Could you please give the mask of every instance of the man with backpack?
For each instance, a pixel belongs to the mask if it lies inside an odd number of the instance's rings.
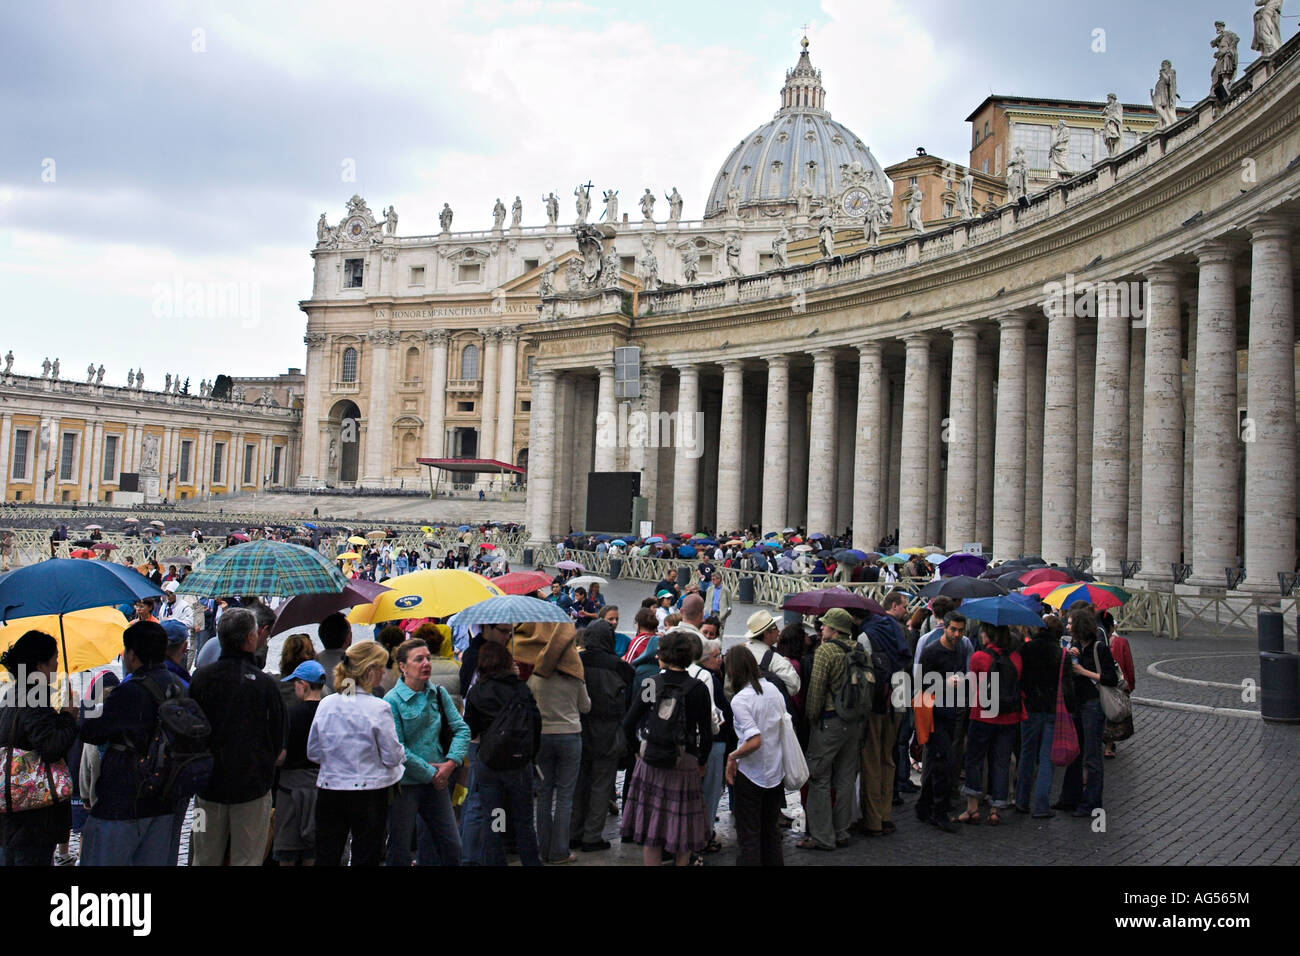
[[[848,845],[852,813],[852,795],[859,770],[861,735],[871,707],[873,676],[867,649],[855,640],[852,620],[846,609],[832,608],[822,616],[822,644],[815,650],[806,701],[806,712],[811,728],[808,761],[810,775],[807,798],[808,836],[797,844],[798,848],[829,851]],[[832,810],[832,787],[837,797]]]
[[[899,724],[903,708],[894,698],[893,687],[896,679],[905,681],[909,649],[901,625],[896,616],[900,609],[906,614],[906,596],[895,590],[885,600],[886,615],[869,614],[863,624],[863,639],[869,644],[874,679],[871,710],[866,720],[861,751],[861,786],[862,832],[869,837],[888,835],[896,831],[892,818],[895,777],[895,756]]]
[[[631,702],[630,695],[634,677],[633,667],[614,653],[615,630],[607,620],[597,620],[588,625],[583,634],[584,648],[580,655],[591,708],[581,716],[582,738],[582,753],[573,806],[570,847],[579,846],[585,853],[609,849],[612,845],[602,837],[610,796],[613,791],[620,755],[627,749],[620,727]]]
[[[176,806],[184,795],[169,794],[164,789],[141,793],[150,769],[151,744],[159,728],[159,696],[184,695],[179,681],[163,666],[169,637],[158,623],[139,621],[123,632],[123,668],[131,676],[104,700],[97,716],[81,718],[80,737],[86,745],[104,747],[90,815],[82,831],[81,866],[162,866],[177,864],[180,828],[175,824],[185,805]]]
[[[774,649],[781,636],[777,622],[767,610],[759,610],[750,616],[747,622],[746,646],[759,665],[761,675],[780,690],[787,701],[799,693],[801,684],[799,674],[787,659]]]
[[[230,608],[222,616],[217,626],[222,655],[217,662],[197,669],[189,693],[211,721],[214,764],[210,781],[198,794],[195,813],[202,812],[203,828],[196,826],[193,835],[193,865],[221,866],[228,848],[231,866],[258,866],[264,862],[268,841],[275,767],[283,749],[285,732],[284,700],[276,683],[255,664],[254,655],[263,641],[255,614],[244,608]]]

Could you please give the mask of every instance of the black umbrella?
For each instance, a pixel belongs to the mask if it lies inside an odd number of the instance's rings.
[[[1014,590],[1020,586],[1020,576],[1027,572],[1022,569],[1016,569],[1007,573],[1003,573],[995,579],[996,583],[1010,590]]]
[[[919,592],[923,597],[932,598],[940,595],[963,600],[969,598],[1001,596],[1009,593],[1008,589],[993,581],[982,579],[959,576],[942,578],[926,584]]]

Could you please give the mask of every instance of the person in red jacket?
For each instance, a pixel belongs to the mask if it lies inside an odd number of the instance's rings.
[[[1135,670],[1130,645],[1127,639],[1113,630],[1112,619],[1109,644],[1112,655],[1131,692],[1135,686]],[[1103,735],[1105,758],[1114,758],[1116,754],[1116,742],[1132,736],[1132,722],[1130,718],[1122,724],[1113,724],[1108,722]]]
[[[961,823],[976,824],[980,823],[979,804],[985,794],[983,788],[987,773],[990,806],[989,823],[996,826],[1000,821],[999,811],[1009,805],[1009,780],[1010,754],[1016,738],[1017,725],[1025,719],[1025,709],[1019,687],[1022,665],[1020,653],[1014,649],[1010,628],[984,623],[983,627],[985,638],[984,646],[973,654],[970,661],[972,684],[978,691],[970,709],[966,746],[965,779],[961,791],[967,799],[967,810],[956,818]]]

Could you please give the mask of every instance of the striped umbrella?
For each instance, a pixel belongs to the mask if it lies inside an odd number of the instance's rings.
[[[487,599],[464,609],[457,614],[456,625],[463,626],[503,623],[555,622],[560,623],[570,622],[568,615],[555,604],[527,596],[507,595]]]
[[[1076,602],[1090,602],[1099,610],[1107,610],[1124,604],[1130,596],[1126,591],[1117,587],[1092,583],[1078,583],[1060,586],[1044,597],[1043,602],[1060,610]]]
[[[252,594],[290,597],[301,594],[340,593],[348,582],[331,561],[312,549],[297,545],[266,540],[258,540],[230,547],[210,556],[199,569],[188,575],[178,588],[176,593],[211,596]]]

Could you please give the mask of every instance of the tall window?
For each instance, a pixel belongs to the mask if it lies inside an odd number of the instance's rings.
[[[193,441],[187,440],[183,440],[181,443],[179,467],[179,482],[187,485],[190,481],[190,475]]]
[[[30,441],[32,432],[26,429],[19,429],[14,432],[13,466],[11,475],[13,479],[23,480],[27,478],[28,470],[28,462]]]
[[[283,446],[275,446],[273,449],[272,478],[272,483],[278,485],[281,481],[281,473]]]
[[[364,263],[362,259],[357,258],[355,259],[347,259],[344,263],[344,288],[363,288],[363,274]]]
[[[1095,147],[1095,131],[1091,129],[1083,129],[1071,127],[1068,161],[1070,171],[1084,171],[1090,168],[1097,159]]]
[[[465,380],[477,380],[479,372],[478,368],[479,362],[479,351],[477,346],[473,345],[468,345],[464,350],[462,354],[461,371],[461,378]]]
[[[211,480],[213,484],[225,484],[224,454],[226,447],[226,443],[222,442],[214,442],[212,454],[212,467]]]
[[[357,382],[357,350],[351,346],[344,349],[342,357],[341,381],[347,383]]]
[[[105,439],[101,480],[112,483],[116,477],[117,456],[119,440],[119,436],[109,435]]]
[[[73,481],[77,435],[73,433],[64,433],[61,437],[60,462],[60,481]]]
[[[534,373],[535,355],[528,355],[526,359],[526,376],[531,379]]]
[[[420,377],[419,371],[420,361],[420,350],[415,346],[408,348],[405,357],[405,369],[404,380],[410,382],[418,381]]]
[[[254,444],[246,444],[244,450],[243,473],[243,484],[248,485],[254,483],[253,470],[256,448]]]
[[[1012,139],[1012,151],[1017,147],[1023,147],[1029,168],[1033,170],[1045,170],[1049,168],[1049,158],[1052,127],[1046,125],[1017,123],[1013,126]]]
[[[614,381],[615,398],[638,398],[640,394],[639,388],[640,364],[640,347],[619,347],[614,349],[615,372]]]

